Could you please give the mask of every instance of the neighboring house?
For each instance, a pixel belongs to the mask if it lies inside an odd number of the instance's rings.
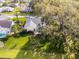
[[[33,11],[31,7],[25,7],[21,9],[21,12],[32,12]]]
[[[32,6],[32,0],[26,0],[26,1],[25,5],[24,3],[19,5],[21,6],[21,12],[32,12],[33,11]]]
[[[27,32],[31,31],[35,33],[35,34],[39,34],[39,28],[42,26],[41,17],[33,16],[27,16],[26,19],[27,17],[26,23],[24,27],[25,30],[26,28]]]
[[[6,6],[0,8],[0,12],[4,12],[5,11],[10,12],[14,10],[14,8]]]
[[[10,35],[11,29],[11,28],[14,24],[14,22],[7,19],[10,19],[5,17],[5,15],[3,19],[1,15],[0,17],[0,38],[5,38],[9,33]]]

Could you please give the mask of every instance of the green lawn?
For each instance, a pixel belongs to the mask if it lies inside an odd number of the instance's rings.
[[[26,21],[26,18],[24,17],[19,17],[19,21],[23,21],[22,22]],[[16,18],[11,18],[13,19],[9,19],[15,21],[18,19]]]
[[[28,36],[24,36],[26,37],[18,37],[20,38],[10,37],[5,43],[5,47],[4,48],[0,48],[0,58],[15,58],[20,51],[23,46],[28,43],[29,39],[28,40]]]
[[[18,53],[19,53],[20,49],[0,49],[0,58],[15,58]]]
[[[5,12],[7,11],[3,12],[0,14],[5,14],[12,15],[15,13],[13,12]]]

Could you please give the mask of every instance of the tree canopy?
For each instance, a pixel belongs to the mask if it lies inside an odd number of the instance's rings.
[[[35,0],[35,3],[33,4],[34,14],[42,17],[42,22],[43,22],[47,25],[44,27],[42,27],[41,34],[42,32],[42,36],[38,38],[42,40],[40,41],[44,43],[43,44],[49,43],[51,44],[46,44],[48,45],[47,49],[44,49],[47,51],[64,52],[62,51],[70,53],[68,52],[77,52],[79,49],[78,42],[77,44],[79,37],[79,5],[78,7],[79,3],[79,2],[72,0]]]

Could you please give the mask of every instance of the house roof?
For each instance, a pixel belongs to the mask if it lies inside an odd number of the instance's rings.
[[[28,23],[30,21],[34,22],[36,25],[41,24],[41,17],[33,16],[26,16],[27,20],[25,21]]]
[[[12,21],[4,20],[0,20],[0,26],[6,28],[10,28],[12,23]]]
[[[31,7],[26,7],[21,10],[23,12],[32,12],[33,11]]]
[[[6,16],[1,15],[3,16],[0,16],[0,26],[6,28],[10,28],[12,24],[12,21],[8,20],[10,18]]]
[[[24,28],[28,30],[26,31],[33,31],[38,29],[40,27],[38,25],[40,24],[41,26],[41,17],[33,16],[26,16],[27,20],[26,19],[26,23],[24,27]]]
[[[36,24],[35,23],[31,21],[32,22],[27,23],[24,27],[26,29],[28,30],[26,31],[32,31],[36,28]]]

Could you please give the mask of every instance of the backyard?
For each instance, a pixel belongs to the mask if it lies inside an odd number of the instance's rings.
[[[26,44],[27,44],[29,40],[29,36],[27,35],[22,37],[21,36],[19,37],[14,37],[12,36],[8,38],[2,39],[0,40],[4,41],[5,46],[2,48],[0,48],[0,58],[15,58],[19,52],[20,52],[22,47]],[[6,41],[5,42],[5,40],[6,40]]]

